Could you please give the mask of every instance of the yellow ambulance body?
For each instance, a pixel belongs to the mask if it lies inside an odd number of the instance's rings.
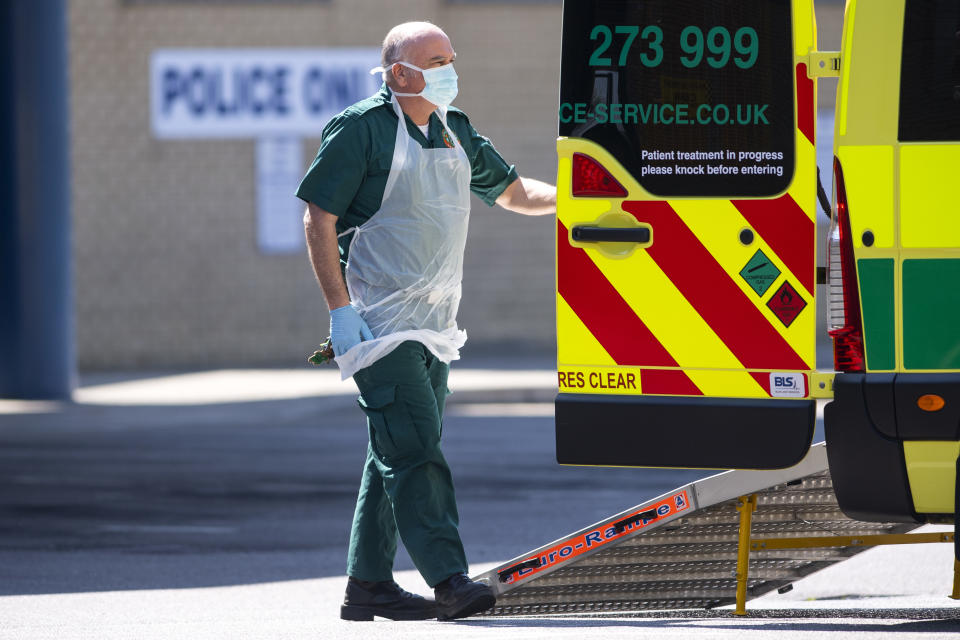
[[[849,0],[846,9],[835,122],[835,213],[830,246],[830,318],[838,372],[834,385],[835,400],[825,410],[825,425],[831,468],[842,508],[864,519],[933,518],[954,512],[960,433],[960,212],[957,195],[960,172],[960,4],[954,0]]]
[[[848,0],[840,61],[819,52],[811,0],[652,0],[642,3],[564,1],[558,180],[557,267],[558,394],[556,404],[557,458],[563,464],[708,468],[782,468],[795,464],[808,452],[816,420],[816,398],[834,395],[824,419],[830,465],[839,502],[847,515],[866,520],[939,520],[954,512],[960,431],[960,218],[955,191],[960,175],[960,4],[954,0]],[[816,264],[816,77],[840,72],[834,132],[835,177],[826,298],[837,373],[817,373],[815,359],[818,270]]]

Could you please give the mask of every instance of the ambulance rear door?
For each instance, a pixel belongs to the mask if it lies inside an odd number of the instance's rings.
[[[712,468],[781,468],[795,464],[807,453],[814,431],[816,240],[815,83],[807,69],[816,42],[813,6],[809,0],[649,0],[642,2],[566,0],[564,4],[558,151],[557,292],[559,394],[556,401],[557,458],[562,464]]]

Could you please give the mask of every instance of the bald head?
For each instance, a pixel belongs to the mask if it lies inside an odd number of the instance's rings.
[[[428,66],[422,55],[422,51],[435,48],[436,43],[444,43],[449,48],[449,40],[445,33],[437,26],[429,22],[418,21],[399,24],[391,29],[384,39],[381,52],[381,65],[385,71],[385,78],[388,84],[392,85],[393,77],[391,68],[397,61],[406,61],[425,68]]]

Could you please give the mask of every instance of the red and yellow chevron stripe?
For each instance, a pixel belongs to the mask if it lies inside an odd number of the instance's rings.
[[[802,376],[804,397],[810,394],[809,374],[815,369],[816,232],[815,86],[803,62],[803,41],[796,48],[796,173],[788,191],[769,199],[660,199],[645,192],[631,175],[603,148],[587,139],[559,139],[557,266],[558,372],[561,393],[586,393],[771,398],[771,375],[786,373]],[[598,247],[573,242],[569,229],[577,225],[600,224],[601,217],[624,216],[652,229],[652,243],[625,256],[602,252]],[[626,188],[629,196],[622,199],[573,198],[571,192],[572,155],[579,151],[597,160]],[[740,273],[759,249],[779,273],[766,291],[759,295]],[[751,229],[755,240],[746,246],[738,238],[742,230]],[[792,305],[790,314],[782,314],[782,303]]]

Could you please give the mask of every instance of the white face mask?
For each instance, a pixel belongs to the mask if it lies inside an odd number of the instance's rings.
[[[394,92],[395,96],[406,97],[412,97],[419,96],[436,105],[444,107],[449,106],[458,94],[458,78],[452,63],[429,69],[423,69],[406,62],[397,61],[402,65],[420,72],[423,76],[425,83],[424,89],[418,93],[406,93]]]

